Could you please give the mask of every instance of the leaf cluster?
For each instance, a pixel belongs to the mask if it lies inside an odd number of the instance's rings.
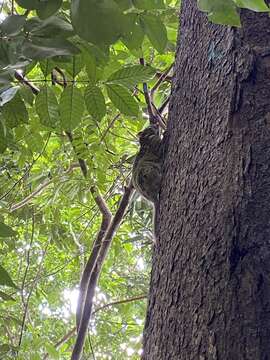
[[[152,88],[166,69],[173,63],[178,22],[176,1],[50,1],[19,0],[7,2],[2,8],[3,20],[0,24],[0,245],[1,312],[0,323],[2,327],[0,357],[24,359],[57,358],[66,359],[70,358],[75,332],[60,346],[56,345],[75,324],[73,295],[78,287],[81,273],[86,262],[99,229],[101,217],[90,189],[91,185],[98,187],[113,214],[117,208],[131,170],[132,159],[138,148],[136,135],[147,123],[147,105],[143,91],[143,82]],[[151,259],[151,207],[136,195],[116,236],[104,266],[96,294],[94,312],[90,328],[90,339],[85,346],[85,356],[89,358],[93,351],[99,359],[137,358],[141,347],[141,336],[146,303],[145,299],[135,300],[138,295],[147,295],[148,281]],[[157,108],[169,98],[171,75],[159,86],[152,99]],[[82,159],[87,169],[86,179],[82,174],[78,164]],[[104,305],[119,300],[124,302],[99,311]],[[139,58],[144,58],[146,66],[140,65]]]

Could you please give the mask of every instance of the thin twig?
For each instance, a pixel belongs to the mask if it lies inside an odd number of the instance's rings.
[[[174,65],[174,63],[170,65],[167,70],[166,70],[162,73],[161,74],[157,82],[155,83],[150,92],[150,97],[152,102],[153,100],[154,93],[156,92],[156,91],[164,81]]]
[[[56,180],[54,179],[49,179],[51,180],[47,180],[41,184],[30,194],[25,198],[19,202],[15,204],[10,207],[10,211],[12,212],[21,208],[28,204],[31,200],[39,194],[51,184]],[[67,175],[73,171],[74,169],[79,167],[79,165],[77,164],[71,164],[67,171],[64,172],[63,175]]]
[[[33,213],[32,215],[32,226],[30,242],[29,247],[27,251],[26,258],[26,266],[22,282],[21,291],[22,303],[24,307],[23,319],[22,320],[21,328],[18,345],[18,349],[21,345],[22,339],[25,326],[26,318],[27,315],[30,295],[30,292],[25,303],[24,294],[25,284],[27,276],[30,266],[30,255],[32,248],[34,238],[35,224],[35,218]]]
[[[150,124],[158,124],[161,128],[165,130],[166,128],[165,122],[155,106],[152,100],[152,98],[149,92],[147,83],[143,83],[143,91],[145,99],[146,105],[147,103],[147,108],[149,119]],[[140,64],[144,66],[145,64],[144,59],[142,58],[140,58]]]
[[[102,142],[105,138],[110,129],[111,129],[116,121],[121,115],[121,113],[118,113],[111,121],[101,137],[100,142]]]
[[[169,75],[167,75],[164,80],[164,81],[171,82],[173,78],[173,76]],[[159,78],[163,73],[164,72],[158,71],[156,73],[156,77]]]
[[[149,116],[149,120],[150,124],[155,124],[157,123],[157,119],[156,118],[153,110],[150,96],[147,83],[144,82],[143,85],[143,90],[146,103],[147,107],[148,114]],[[140,58],[140,64],[143,66],[145,66],[145,63],[144,58]]]
[[[43,266],[43,262],[50,242],[48,241],[45,249],[42,255],[42,257],[34,280],[31,288],[29,291],[25,307],[23,319],[22,324],[20,337],[18,347],[19,348],[21,344],[24,330],[26,321],[26,318],[28,311],[29,306],[30,298],[38,281],[39,277],[40,274]]]
[[[94,351],[92,344],[92,342],[89,334],[88,338],[89,342],[89,345],[93,359],[93,360],[97,360],[96,359]]]
[[[30,171],[39,158],[42,156],[48,144],[51,134],[50,132],[49,135],[44,146],[42,150],[36,158],[34,159],[29,167],[25,172],[11,187],[7,192],[0,197],[0,201],[1,200],[7,196],[25,177]]]
[[[165,109],[169,103],[170,99],[170,96],[168,96],[168,97],[159,108],[158,110],[160,114],[164,114],[163,113]]]
[[[19,82],[20,83],[24,84],[30,88],[33,94],[38,95],[40,91],[36,86],[23,75],[20,72],[16,71],[15,72],[15,77]]]
[[[142,294],[142,295],[135,296],[130,298],[120,300],[108,303],[99,307],[94,311],[92,315],[94,315],[100,311],[101,311],[113,306],[118,305],[124,304],[136,301],[147,299],[147,295],[146,294]],[[71,330],[60,339],[54,346],[56,349],[58,348],[70,339],[75,333],[77,329],[75,325]],[[47,360],[49,356],[49,354],[45,354],[43,360]]]
[[[68,85],[68,81],[65,76],[64,72],[58,67],[55,67],[52,72],[52,79],[58,84],[64,87],[66,87]],[[58,72],[61,75],[62,79],[63,80],[58,80],[57,76],[58,75],[54,76],[54,71]],[[72,83],[74,82],[73,80]]]

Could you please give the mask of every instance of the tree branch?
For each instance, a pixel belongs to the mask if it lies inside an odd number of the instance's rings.
[[[149,116],[149,120],[150,124],[156,124],[157,122],[157,120],[154,113],[152,106],[152,104],[148,89],[148,87],[147,83],[144,82],[143,85],[143,91],[147,107],[148,114]],[[143,66],[145,66],[145,63],[144,58],[140,58],[140,64]]]
[[[158,81],[155,83],[150,92],[150,96],[152,102],[153,100],[154,93],[158,90],[158,89],[162,83],[166,80],[167,76],[171,70],[174,65],[174,63],[170,65],[167,70],[166,70],[162,73],[161,74],[159,77]]]
[[[165,130],[166,129],[166,125],[161,115],[154,104],[152,98],[151,93],[149,93],[148,87],[147,83],[143,83],[143,91],[145,99],[145,101],[147,105],[147,109],[149,117],[149,120],[150,124],[158,124],[161,128]],[[140,64],[145,67],[145,63],[143,58],[140,58]],[[161,81],[160,79],[159,79],[157,87],[159,87],[159,82],[160,80],[160,84],[163,80],[163,78],[161,77],[162,79]]]
[[[118,228],[126,212],[129,202],[131,196],[133,192],[133,186],[130,180],[128,187],[125,188],[125,191],[120,202],[117,210],[105,234],[101,244],[96,262],[94,268],[92,268],[91,273],[90,280],[88,285],[86,297],[76,340],[72,353],[71,360],[80,360],[86,335],[91,315],[92,308],[93,304],[93,299],[97,282],[102,269],[103,264],[107,254],[116,231]]]
[[[90,190],[99,209],[102,215],[102,222],[97,236],[92,248],[92,251],[84,269],[81,280],[80,284],[78,302],[76,313],[76,321],[77,329],[79,329],[80,324],[82,316],[82,312],[84,311],[85,301],[90,279],[91,278],[91,274],[96,264],[102,240],[109,225],[112,219],[112,215],[107,205],[102,196],[98,193],[96,189],[92,186]]]

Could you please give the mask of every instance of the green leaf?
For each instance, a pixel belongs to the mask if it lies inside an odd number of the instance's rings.
[[[241,26],[240,17],[237,10],[235,3],[231,0],[226,0],[226,2],[222,0],[198,0],[198,6],[200,10],[208,13],[208,19],[213,22],[219,24],[224,24],[234,26]]]
[[[59,38],[51,39],[35,38],[31,40],[32,41],[27,40],[23,43],[22,50],[23,55],[29,58],[38,60],[52,57],[62,55],[70,55],[77,54],[80,52],[78,48],[73,45],[72,43],[65,39]]]
[[[54,345],[47,343],[45,343],[45,348],[48,353],[50,357],[50,359],[59,359],[59,352],[56,350]]]
[[[87,41],[91,42],[98,45],[105,44],[112,44],[118,39],[121,34],[122,30],[123,15],[120,10],[116,2],[112,0],[104,0],[100,1],[92,0],[72,0],[71,7],[71,17],[73,26],[78,35]]]
[[[51,37],[52,38],[66,38],[71,36],[75,33],[74,32],[72,25],[68,22],[62,18],[58,16],[52,16],[42,21],[37,18],[32,18],[31,17],[27,24],[28,26],[30,22],[33,22],[33,25],[29,31],[33,37],[33,35],[35,36],[45,38]]]
[[[125,34],[122,36],[122,40],[123,42],[129,50],[139,50],[142,45],[144,37],[144,33],[140,25],[138,24],[134,24],[129,34]]]
[[[0,25],[0,32],[1,32],[6,35],[13,36],[19,33],[22,28],[23,27],[26,20],[26,17],[22,15],[11,15],[7,17],[4,20]]]
[[[3,285],[15,288],[16,290],[17,288],[17,286],[15,285],[7,271],[0,265],[0,285]]]
[[[14,348],[10,345],[8,344],[1,344],[0,347],[0,354],[2,355],[6,354],[11,350]]]
[[[42,124],[46,126],[54,128],[58,122],[59,120],[59,113],[58,104],[56,96],[54,92],[50,87],[46,86],[44,86],[39,93],[36,98],[35,103],[36,110]]]
[[[105,115],[106,113],[106,109],[105,100],[100,88],[95,85],[90,84],[86,89],[85,92],[85,101],[87,109],[89,113],[93,118],[97,120],[101,120]]]
[[[13,297],[1,291],[0,292],[0,298],[5,301],[16,301]]]
[[[167,31],[165,26],[158,16],[152,15],[141,15],[140,17],[141,23],[145,33],[149,39],[153,46],[159,53],[163,53],[167,44]]]
[[[39,6],[37,10],[37,13],[40,19],[45,19],[51,16],[57,12],[61,6],[62,4],[62,0],[48,0],[45,2],[40,2]]]
[[[88,75],[89,80],[93,83],[97,82],[96,81],[97,71],[96,65],[96,61],[94,57],[95,56],[89,55],[91,54],[86,54],[84,57],[85,62],[86,66],[86,71]]]
[[[38,8],[40,4],[40,0],[16,0],[17,4],[24,8],[32,10],[30,9],[36,9]]]
[[[29,150],[30,148],[31,152],[41,152],[44,144],[42,136],[37,132],[33,132],[28,134],[25,140],[26,143]]]
[[[22,98],[25,102],[32,106],[34,101],[34,95],[30,88],[27,86],[22,86],[19,91]]]
[[[7,84],[11,82],[12,80],[11,71],[0,71],[0,84]],[[1,63],[1,59],[0,61]],[[14,71],[13,72],[14,74]]]
[[[268,12],[269,10],[269,8],[264,1],[265,0],[234,0],[237,6],[241,8],[245,8],[258,12]]]
[[[22,123],[27,123],[28,121],[28,113],[24,103],[21,98],[17,93],[14,98],[3,106],[2,111],[4,118],[5,118],[7,127],[12,128],[16,127],[17,126]]]
[[[164,1],[162,0],[132,0],[134,6],[139,9],[151,10],[152,9],[163,9],[165,8]]]
[[[84,109],[84,100],[80,90],[73,86],[67,86],[62,93],[60,101],[60,106],[61,121],[62,127],[66,130],[72,130],[80,124],[83,115]]]
[[[0,223],[0,237],[11,237],[16,235],[16,233],[12,228],[1,222]]]
[[[11,100],[13,99],[20,87],[18,86],[13,86],[15,87],[11,87],[5,90],[0,93],[0,106],[2,106],[7,103]]]
[[[137,102],[136,102],[127,89],[120,85],[114,84],[106,84],[107,91],[109,98],[119,111],[125,115],[133,116],[137,116],[139,110]]]
[[[49,59],[45,60],[47,59],[39,61],[40,69],[45,77],[46,77],[51,73],[55,66],[55,62],[51,59]]]
[[[66,60],[70,60],[64,62],[58,61],[58,58],[55,58],[54,61],[55,63],[59,64],[59,66],[62,70],[64,69],[74,78],[79,74],[84,66],[84,63],[81,54],[78,54],[78,55],[70,57],[70,58]]]
[[[132,6],[132,4],[131,0],[115,0],[115,1],[121,10],[126,10],[131,8]]]
[[[99,48],[99,47],[92,44],[84,43],[83,46],[88,54],[94,58],[97,66],[102,67],[108,63],[110,54],[109,53],[109,47]]]
[[[126,87],[131,88],[135,86],[139,83],[148,81],[153,78],[155,74],[155,70],[153,68],[140,65],[136,65],[132,66],[124,67],[123,68],[115,72],[108,78],[107,83],[116,83],[122,85]]]

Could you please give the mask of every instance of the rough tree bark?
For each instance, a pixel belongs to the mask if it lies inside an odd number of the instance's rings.
[[[159,216],[159,236],[154,250],[149,302],[144,334],[144,360],[190,360],[265,360],[270,359],[270,47],[270,19],[268,14],[260,14],[249,11],[242,11],[241,16],[243,27],[238,29],[210,24],[204,15],[197,10],[196,0],[184,0],[181,13],[181,28],[178,47],[167,140],[167,146]]]

